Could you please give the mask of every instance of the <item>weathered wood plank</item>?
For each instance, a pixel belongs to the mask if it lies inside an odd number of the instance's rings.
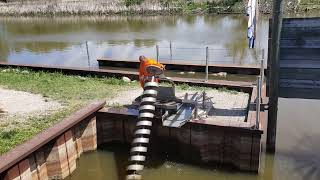
[[[310,60],[292,61],[288,60],[284,60],[280,62],[280,68],[301,68],[316,69],[320,69],[320,61]]]
[[[294,88],[288,87],[290,88],[280,88],[279,95],[280,93],[280,97],[287,98],[295,98],[312,99],[320,99],[320,89],[316,89],[300,88]]]
[[[320,26],[318,27],[309,27],[293,28],[283,27],[281,35],[281,39],[295,38],[300,37],[307,37],[311,38],[312,37],[316,38],[319,37],[320,33]]]
[[[280,89],[279,91],[280,97],[291,98],[320,99],[320,18],[291,18],[283,20],[280,44],[280,62],[279,85]]]
[[[295,28],[302,27],[320,27],[320,18],[318,17],[314,17],[316,18],[284,18],[283,21],[282,26],[285,27]]]
[[[316,69],[298,68],[282,68],[280,72],[280,79],[289,79],[306,80],[306,79],[313,80],[320,80],[320,69]]]
[[[303,38],[289,39],[281,39],[280,42],[280,48],[313,48],[320,48],[320,36],[316,38],[307,38],[301,37]]]
[[[280,79],[279,83],[282,88],[299,88],[316,89],[320,89],[320,81],[308,80],[300,80],[284,79]]]
[[[280,62],[284,60],[296,60],[300,61],[303,60],[316,60],[320,61],[320,49],[318,48],[292,48],[286,49],[288,48],[282,48],[280,52]]]

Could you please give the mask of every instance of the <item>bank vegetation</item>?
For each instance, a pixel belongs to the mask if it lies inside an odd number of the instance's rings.
[[[248,0],[4,0],[0,1],[0,15],[5,16],[29,16],[44,15],[48,16],[63,15],[99,15],[122,14],[126,15],[131,14],[167,14],[199,14],[222,13],[244,13],[247,1]],[[307,11],[320,9],[320,1],[316,0],[285,0],[285,7],[288,12]],[[260,0],[260,11],[264,13],[270,13],[272,5],[271,0]]]

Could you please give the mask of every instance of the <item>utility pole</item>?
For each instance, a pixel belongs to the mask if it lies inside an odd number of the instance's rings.
[[[279,54],[280,46],[280,39],[282,26],[282,22],[283,0],[274,0],[273,3],[272,25],[271,44],[270,61],[271,65],[269,77],[270,78],[269,93],[269,104],[268,115],[267,138],[267,143],[266,147],[268,152],[274,153],[275,151],[276,141],[277,119],[278,104],[279,90],[279,64],[280,52]]]

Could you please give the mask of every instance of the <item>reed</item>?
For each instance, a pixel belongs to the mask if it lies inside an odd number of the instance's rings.
[[[166,6],[162,4],[159,0],[145,0],[138,4],[130,4],[128,5],[127,0],[72,0],[41,0],[25,1],[19,0],[12,2],[4,3],[0,3],[0,14],[8,16],[21,15],[80,15],[98,15],[121,14],[157,14],[165,12],[175,11],[175,8],[172,6]]]

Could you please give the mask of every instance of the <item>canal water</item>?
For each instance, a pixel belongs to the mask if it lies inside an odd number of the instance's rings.
[[[263,154],[261,160],[261,166],[259,174],[247,173],[217,166],[203,167],[182,162],[178,160],[172,160],[172,157],[151,157],[143,173],[144,180],[161,180],[166,179],[171,180],[211,180],[213,179],[222,180],[319,180],[320,178],[320,142],[319,119],[320,112],[318,111],[320,102],[316,100],[286,99],[281,98],[279,102],[279,109],[277,147],[275,155],[266,154],[263,146]],[[109,144],[99,147],[98,151],[83,154],[78,161],[78,167],[68,180],[85,180],[89,179],[106,180],[120,180],[124,179],[125,175],[126,162],[128,157],[129,147],[121,145]]]
[[[204,63],[205,55],[205,48],[209,46],[209,59],[211,64],[223,64],[254,65],[259,64],[260,49],[267,49],[268,17],[263,17],[259,20],[256,46],[258,50],[254,51],[247,49],[246,30],[246,18],[242,15],[217,15],[213,16],[176,16],[128,17],[124,16],[94,17],[41,18],[0,18],[0,61],[12,63],[55,65],[73,67],[85,67],[98,68],[96,58],[134,59],[141,55],[156,58],[156,45],[160,45],[160,62],[166,60],[172,60],[184,63]],[[320,101],[316,100],[288,99],[280,99],[279,104],[277,147],[275,156],[264,153],[261,160],[261,168],[259,174],[246,173],[214,167],[201,167],[161,157],[155,158],[153,162],[144,172],[144,179],[148,180],[167,179],[187,180],[196,179],[202,180],[211,179],[245,180],[250,179],[276,180],[289,179],[295,180],[306,179],[320,179],[320,146],[319,113]],[[79,160],[77,169],[69,180],[102,179],[118,180],[124,176],[123,171],[127,157],[127,147],[120,146],[106,147],[101,147],[95,152],[83,154]],[[170,53],[170,41],[172,48],[172,59]]]
[[[259,52],[248,49],[248,44],[246,36],[247,30],[247,18],[243,15],[215,15],[213,16],[120,16],[96,17],[32,18],[0,18],[0,61],[6,61],[12,63],[35,64],[40,64],[79,67],[98,67],[96,58],[108,58],[124,60],[136,60],[140,55],[144,55],[148,57],[156,58],[156,45],[159,45],[159,56],[160,62],[171,61],[194,64],[204,64],[206,57],[206,47],[209,47],[208,55],[210,64],[222,64],[255,65],[259,63],[258,58]],[[266,48],[267,39],[259,37],[266,37],[268,33],[268,19],[264,17],[258,22],[258,40],[256,44],[257,49]]]

